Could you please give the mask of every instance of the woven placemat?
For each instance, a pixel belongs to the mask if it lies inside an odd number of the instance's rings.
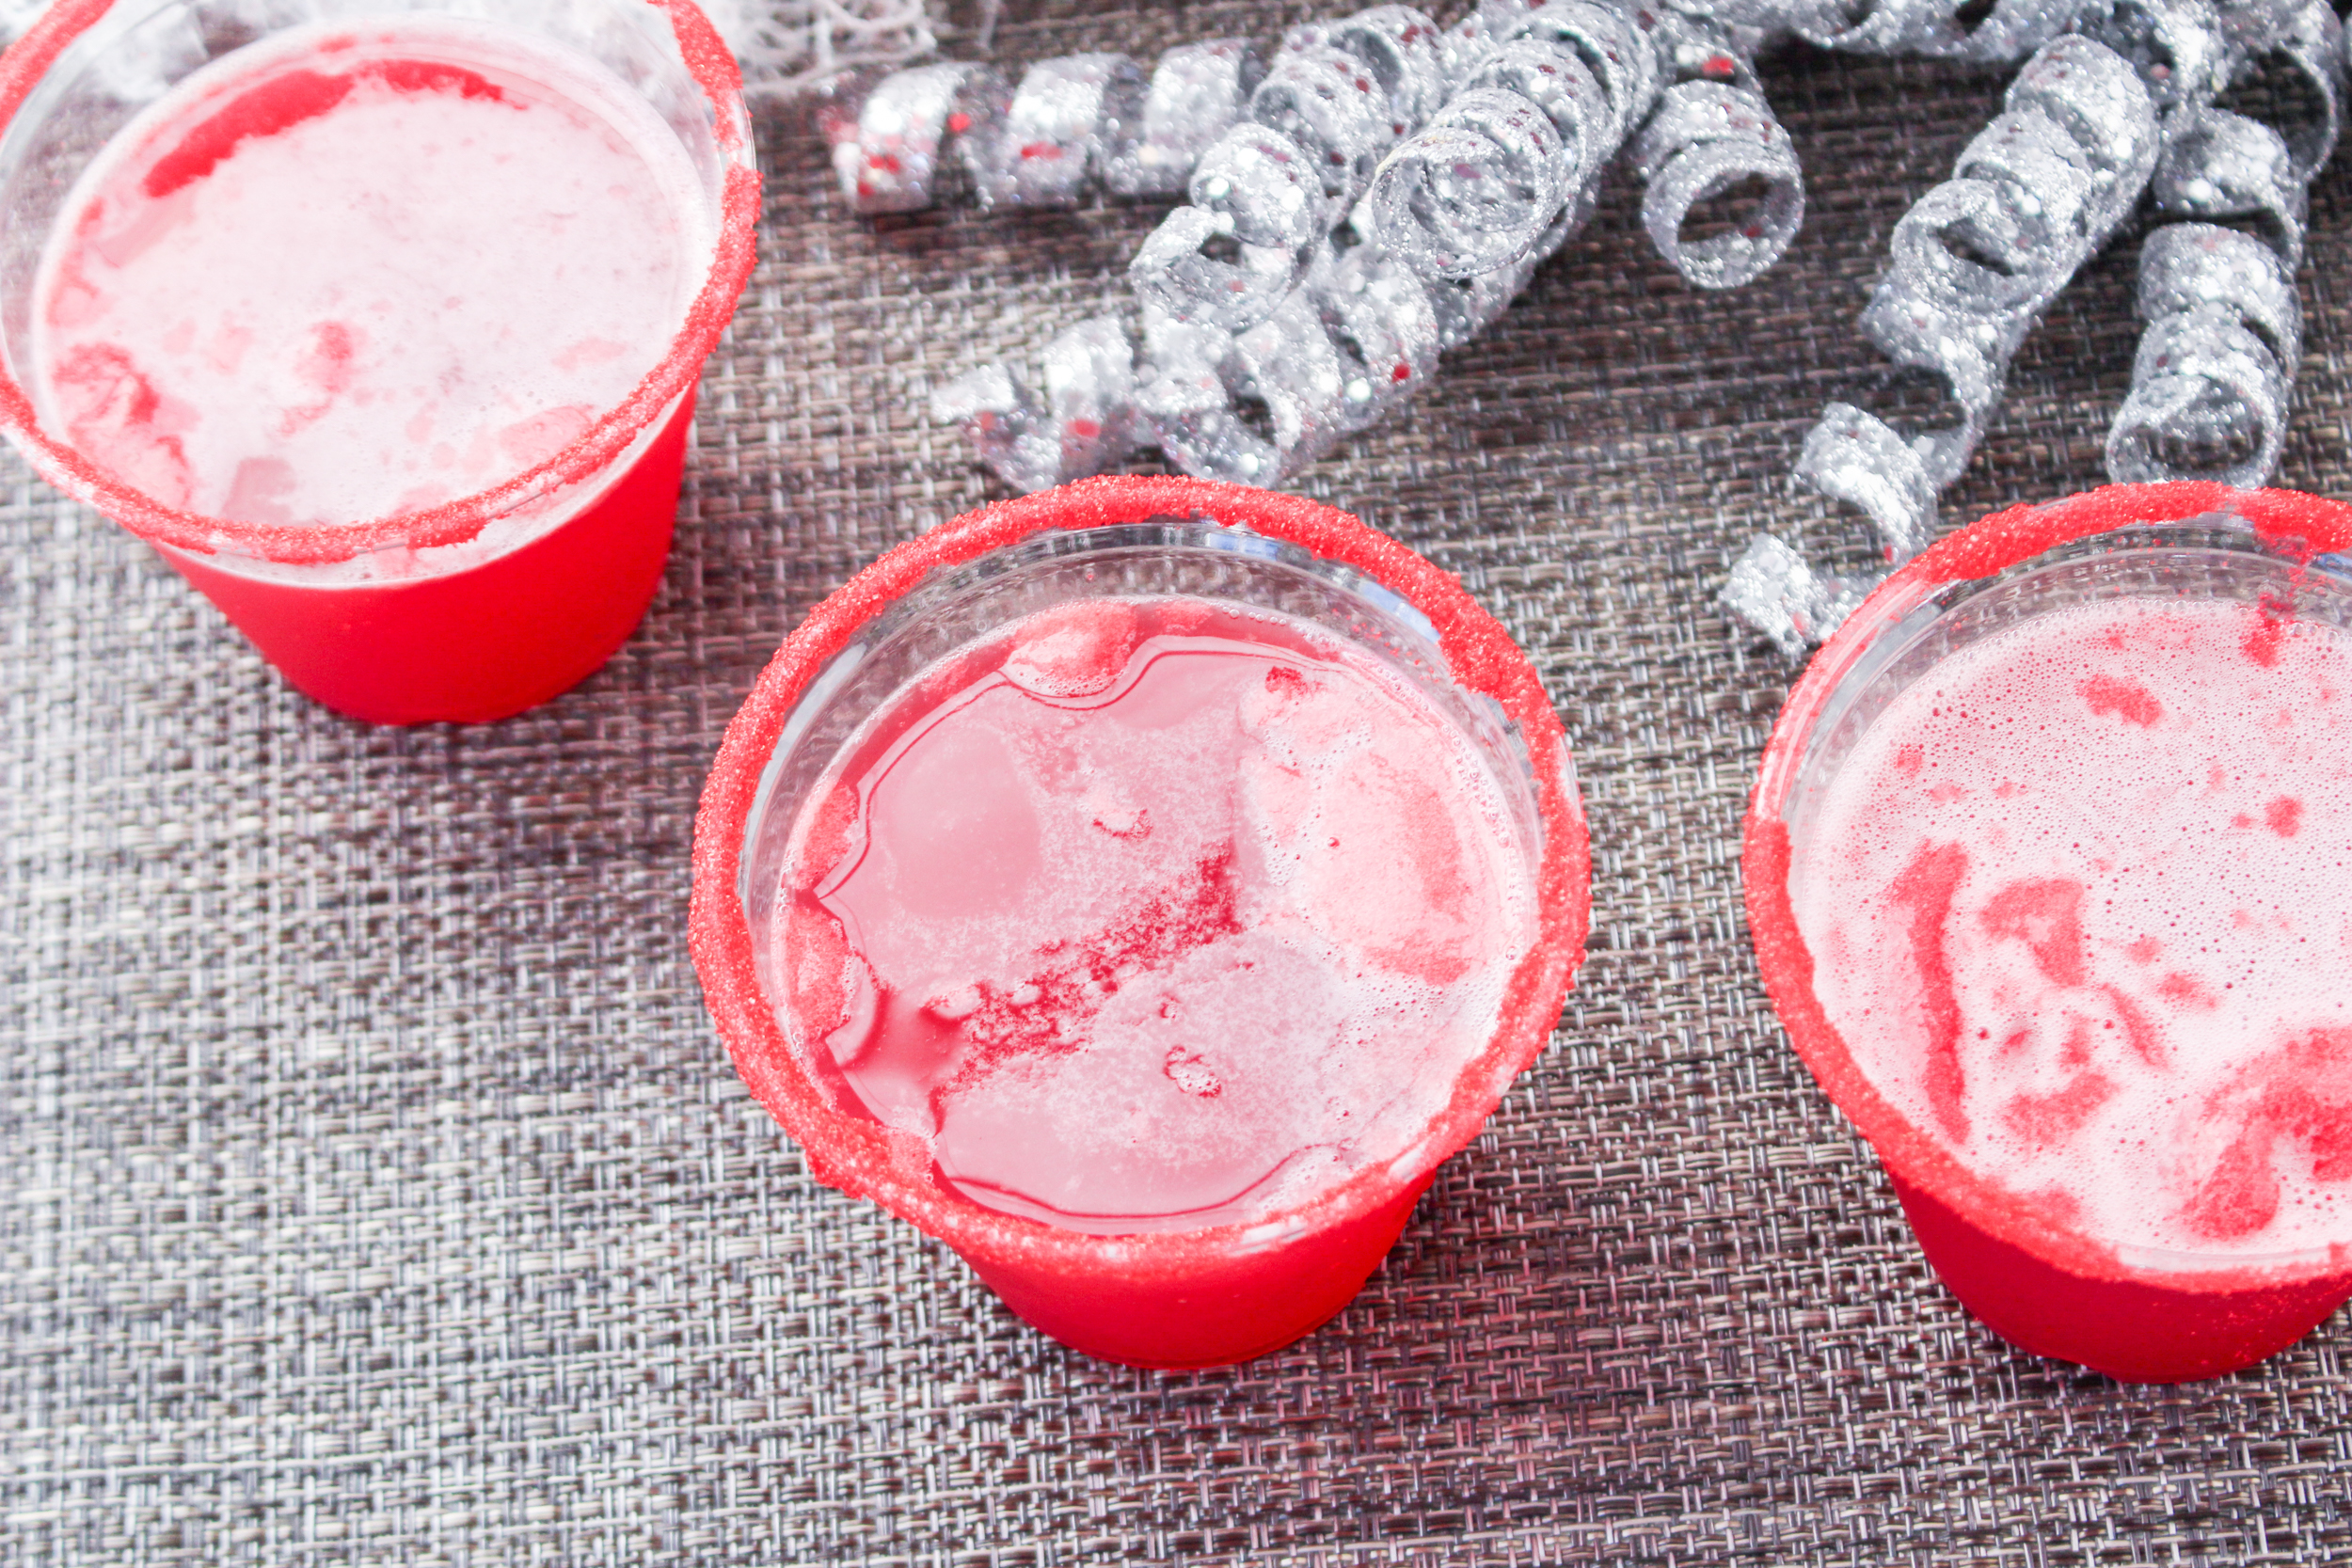
[[[1620,181],[1592,227],[1406,419],[1351,445],[1301,482],[1455,570],[1533,654],[1576,746],[1596,842],[1594,948],[1551,1048],[1472,1148],[1444,1168],[1387,1265],[1343,1317],[1293,1350],[1217,1373],[1146,1374],[1076,1357],[1012,1321],[940,1244],[821,1186],[734,1077],[704,1012],[684,942],[691,812],[720,733],[770,652],[809,606],[883,548],[998,492],[919,410],[930,384],[1104,309],[1154,208],[856,221],[834,196],[819,146],[782,113],[762,120],[768,203],[758,275],[706,381],[674,562],[646,623],[606,670],[564,699],[496,726],[370,730],[306,703],[143,546],[0,461],[0,1557],[20,1563],[1264,1565],[2340,1563],[2352,1559],[2352,1430],[2340,1321],[2258,1370],[2183,1388],[2134,1388],[2013,1352],[1972,1323],[1925,1269],[1876,1164],[1790,1055],[1759,986],[1738,902],[1737,822],[1790,666],[1724,623],[1710,602],[1731,559],[1763,527],[1858,564],[1867,544],[1791,497],[1782,476],[1823,402],[1865,387],[1875,364],[1851,329],[1894,222],[1998,104],[1999,75],[1793,54],[1764,71],[1810,175],[1811,215],[1784,265],[1745,292],[1691,292],[1652,255]],[[2135,341],[2129,237],[2063,298],[2020,357],[2006,408],[1945,519],[2092,485]],[[2352,494],[2346,174],[2315,191],[2305,357],[2281,483]],[[1006,59],[1279,30],[1303,6],[1056,4],[1010,8],[996,42]]]

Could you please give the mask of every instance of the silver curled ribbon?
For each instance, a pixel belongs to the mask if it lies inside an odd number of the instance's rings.
[[[989,203],[1008,196],[1010,187],[1001,174],[1003,128],[1013,96],[1001,76],[985,66],[961,63],[921,67],[885,76],[859,102],[832,103],[819,115],[838,182],[857,211],[866,214],[914,211],[933,205],[945,177],[960,166],[979,201]]]
[[[1647,44],[1621,9],[1586,0],[1561,0],[1515,17],[1486,12],[1456,31],[1479,30],[1485,49],[1458,51],[1461,86],[1426,130],[1404,142],[1378,168],[1367,204],[1377,241],[1407,269],[1436,285],[1517,278],[1512,293],[1524,281],[1524,264],[1556,251],[1589,216],[1600,174],[1656,99],[1656,63]],[[1485,292],[1454,287],[1439,308],[1475,331],[1491,317]]]
[[[950,198],[946,176],[960,170],[979,206],[1067,206],[1100,187],[1116,195],[1149,197],[1180,191],[1203,150],[1242,117],[1264,72],[1256,50],[1246,39],[1216,39],[1168,50],[1149,74],[1124,55],[1101,53],[1052,57],[1030,66],[1015,88],[988,67],[967,63],[927,66],[891,73],[867,86],[863,78],[846,79],[819,90],[824,103],[817,118],[844,195],[861,214],[915,211]]]
[[[1057,391],[1053,368],[1071,333],[1049,344],[1043,395],[1002,364],[951,381],[933,396],[934,417],[964,425],[982,460],[1016,489],[1034,490],[1114,465],[1137,444],[1155,443],[1186,471],[1270,484],[1397,405],[1432,372],[1449,317],[1428,290],[1393,263],[1355,221],[1355,208],[1380,160],[1454,96],[1460,49],[1419,10],[1391,4],[1292,31],[1248,92],[1244,111],[1200,137],[1182,182],[1189,201],[1172,210],[1137,250],[1128,273],[1144,319],[1140,354],[1116,317],[1082,325],[1089,355],[1062,354],[1068,368]],[[1132,161],[1117,147],[1089,148],[1089,158],[1116,172]]]
[[[1832,404],[1807,438],[1793,477],[1799,484],[1867,515],[1891,563],[1923,548],[1933,531],[1936,495],[1964,469],[2001,396],[2010,360],[2042,311],[2123,222],[2154,173],[2161,146],[2157,97],[2147,85],[2173,77],[2164,60],[2202,58],[2187,44],[2170,56],[2150,45],[2130,57],[2087,33],[2061,35],[2040,47],[2008,88],[2003,112],[1963,150],[1952,178],[1924,195],[1895,227],[1888,266],[1861,321],[1862,331],[1899,375],[1925,381],[1936,397],[1936,411],[1907,434],[1852,404]],[[1861,579],[1813,578],[1784,543],[1760,536],[1734,570],[1723,601],[1729,611],[1792,653],[1829,633]],[[2203,80],[2217,83],[2217,68],[2200,67]]]
[[[2344,68],[2342,27],[2328,6],[2312,3],[2237,8],[2225,15],[2225,76],[2244,78],[2282,69],[2303,90],[2268,99],[2306,106],[2273,124],[2201,102],[2183,103],[2165,120],[2165,146],[2150,189],[2161,226],[2142,245],[2137,307],[2147,325],[2135,357],[2130,390],[2108,433],[2106,461],[2110,477],[2122,483],[2196,479],[2250,487],[2266,483],[2282,448],[2300,347],[2301,314],[2293,280],[2305,243],[2309,181],[2332,150],[2340,126]]]

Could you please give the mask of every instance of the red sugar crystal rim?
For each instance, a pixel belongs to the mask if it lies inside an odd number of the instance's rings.
[[[2012,1193],[1968,1169],[1883,1097],[1867,1080],[1813,993],[1814,959],[1799,932],[1788,887],[1792,853],[1782,812],[1814,726],[1836,689],[1883,632],[1940,589],[1956,582],[1988,577],[2075,539],[2129,527],[2182,522],[2218,513],[2243,519],[2265,543],[2299,560],[2352,548],[2352,508],[2306,494],[2279,490],[2243,491],[2209,483],[2108,486],[2045,505],[2014,507],[1987,516],[1931,546],[1883,583],[1816,655],[1788,697],[1767,746],[1744,829],[1742,875],[1753,940],[1769,993],[1798,1053],[1834,1101],[1873,1145],[1885,1165],[1928,1191],[1975,1226],[2059,1269],[2094,1280],[2142,1283],[2198,1293],[2228,1293],[2337,1275],[2352,1267],[2352,1243],[2338,1243],[2322,1256],[2160,1272],[2124,1261],[2113,1245],[2058,1225]]]
[[[787,640],[729,726],[702,798],[695,831],[690,942],[707,1004],[748,1086],[805,1149],[814,1175],[847,1193],[870,1198],[977,1259],[1118,1273],[1135,1281],[1181,1277],[1208,1262],[1354,1219],[1383,1204],[1475,1135],[1514,1077],[1545,1045],[1582,954],[1589,915],[1589,846],[1580,800],[1565,784],[1566,743],[1556,715],[1521,650],[1448,574],[1346,513],[1295,496],[1179,477],[1113,476],[1077,483],[972,512],[887,553],[818,606]],[[1519,728],[1534,762],[1545,843],[1538,879],[1540,927],[1536,944],[1509,978],[1494,1039],[1460,1074],[1451,1101],[1414,1147],[1438,1152],[1406,1170],[1375,1165],[1294,1209],[1235,1226],[1118,1236],[1085,1235],[974,1206],[935,1183],[923,1140],[837,1111],[801,1069],[755,975],[753,936],[738,890],[745,831],[761,778],[800,693],[871,617],[938,567],[958,564],[1048,530],[1079,530],[1139,522],[1161,516],[1248,530],[1359,570],[1403,596],[1431,620],[1455,681],[1495,699]]]
[[[720,229],[705,279],[663,357],[623,400],[565,448],[503,483],[436,507],[360,522],[321,526],[274,525],[227,519],[172,508],[119,481],[41,430],[27,394],[0,369],[0,425],[52,483],[149,541],[201,554],[223,551],[282,563],[320,565],[387,548],[419,548],[466,543],[490,523],[544,492],[594,476],[656,422],[672,401],[690,388],[731,316],[753,265],[759,189],[737,62],[709,22],[690,0],[641,0],[668,16],[682,58],[714,111],[713,135],[725,166]],[[105,15],[116,0],[56,0],[40,21],[0,57],[0,127],[8,124],[64,49]],[[363,27],[372,18],[354,16],[349,24]]]

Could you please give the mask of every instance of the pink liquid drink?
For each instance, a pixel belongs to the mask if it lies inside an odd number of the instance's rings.
[[[1556,726],[1522,658],[1446,578],[1343,515],[1286,498],[1181,481],[1127,480],[1084,485],[963,518],[872,567],[796,632],[729,733],[698,824],[695,947],[707,995],[748,1083],[805,1145],[818,1174],[944,1235],[1019,1313],[1078,1348],[1139,1365],[1236,1361],[1289,1342],[1341,1307],[1378,1262],[1437,1164],[1468,1138],[1549,1030],[1583,931],[1583,837]]]
[[[584,14],[491,20],[406,10],[294,25],[207,58],[199,8],[167,7],[146,17],[70,4],[0,61],[0,102],[14,113],[0,157],[12,225],[43,237],[15,240],[4,413],[11,433],[51,477],[151,539],[306,690],[356,716],[388,721],[495,718],[552,694],[598,665],[640,617],[664,561],[695,371],[741,285],[754,196],[731,66],[692,10],[612,0],[612,24],[583,39]],[[74,157],[95,122],[108,130],[94,157]]]
[[[1833,640],[1792,696],[1768,755],[1750,826],[1749,900],[1774,999],[1807,1061],[1878,1146],[1932,1261],[1979,1316],[2017,1343],[2131,1379],[2175,1380],[2239,1367],[2290,1342],[2352,1292],[2352,1013],[2338,986],[2352,941],[2352,585],[2320,557],[2352,540],[2352,514],[2309,498],[2167,486],[2116,490],[1986,520],[1905,569]]]

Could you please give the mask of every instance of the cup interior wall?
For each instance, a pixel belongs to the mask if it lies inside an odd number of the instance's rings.
[[[1169,520],[1043,533],[956,566],[935,569],[919,586],[882,608],[801,692],[763,776],[745,830],[738,890],[751,932],[761,984],[771,998],[784,994],[770,931],[796,820],[843,747],[910,680],[955,651],[1056,605],[1089,598],[1184,596],[1281,612],[1370,654],[1408,682],[1449,719],[1486,767],[1506,804],[1532,879],[1539,874],[1544,837],[1534,765],[1518,727],[1492,698],[1455,682],[1428,620],[1406,600],[1355,570],[1322,560],[1297,546],[1215,526]]]

